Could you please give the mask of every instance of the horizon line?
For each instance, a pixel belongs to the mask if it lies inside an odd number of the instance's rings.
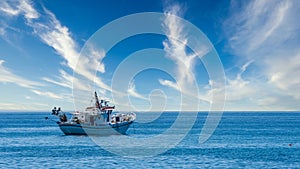
[[[176,110],[167,110],[163,111],[159,110],[155,111],[133,111],[126,110],[122,111],[114,111],[117,112],[128,112],[143,113],[160,112],[186,112],[184,113],[193,112],[203,113],[212,112],[225,112],[223,113],[230,112],[234,112],[232,113],[239,112],[243,112],[247,113],[247,112],[251,113],[260,112],[296,112],[300,113],[300,110],[227,110],[221,111],[203,110],[182,110],[184,111]],[[44,113],[48,112],[51,113],[51,110],[0,110],[0,113]],[[70,113],[76,111],[74,110],[67,110],[65,111],[62,112]]]

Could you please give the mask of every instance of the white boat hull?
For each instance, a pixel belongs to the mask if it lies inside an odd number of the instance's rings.
[[[89,126],[78,124],[64,123],[60,123],[58,124],[62,132],[67,135],[109,135],[126,134],[127,129],[128,129],[133,122],[132,121],[130,122],[126,122],[115,124],[110,124],[98,126]]]

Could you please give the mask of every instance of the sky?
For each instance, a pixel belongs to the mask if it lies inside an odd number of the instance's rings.
[[[82,109],[79,105],[80,101],[90,104],[92,93],[96,90],[101,98],[110,100],[116,105],[117,110],[150,111],[164,110],[205,111],[210,110],[214,102],[220,102],[221,108],[225,111],[295,111],[300,110],[300,25],[298,21],[300,9],[300,1],[292,0],[249,0],[244,1],[228,0],[211,1],[201,0],[174,1],[170,0],[153,0],[149,1],[125,0],[98,1],[94,0],[81,1],[77,0],[70,1],[50,0],[0,0],[0,111],[49,111],[55,106],[60,106],[64,110]],[[158,19],[162,34],[148,33],[139,34],[121,39],[110,50],[105,49],[109,42],[123,33],[131,32],[137,28],[151,27],[152,23],[145,17],[141,22],[133,20],[130,29],[125,23],[110,29],[105,37],[99,35],[104,27],[123,17],[146,13],[150,15],[154,12],[162,16]],[[224,72],[224,87],[217,85],[210,75],[214,69],[209,69],[203,60],[218,56]],[[187,23],[193,25],[202,32],[203,36],[200,40],[191,30]],[[194,49],[187,45],[195,41],[200,43],[193,45],[199,48]],[[139,69],[136,73],[130,74],[134,69]],[[119,80],[127,78],[126,83]],[[222,101],[223,93],[226,97]]]

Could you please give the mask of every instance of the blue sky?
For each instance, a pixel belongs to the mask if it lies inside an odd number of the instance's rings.
[[[185,107],[180,107],[182,93],[188,93],[192,104],[199,104],[198,110],[208,110],[212,101],[212,93],[225,92],[226,96],[224,110],[245,110],[249,111],[262,110],[300,110],[300,100],[300,25],[298,21],[300,9],[300,2],[289,0],[269,0],[233,1],[225,0],[217,1],[191,0],[187,1],[155,0],[151,1],[127,0],[97,1],[93,0],[83,1],[76,0],[72,1],[48,0],[31,1],[27,0],[1,0],[0,8],[0,110],[5,111],[15,110],[24,111],[46,111],[55,106],[60,106],[66,110],[75,110],[73,95],[74,81],[83,95],[90,96],[95,89],[102,98],[107,98],[114,101],[121,110],[131,109],[138,111],[155,110],[190,110]],[[82,49],[96,31],[111,22],[121,17],[141,12],[158,12],[166,16],[160,20],[165,35],[147,34],[132,36],[121,41],[108,51],[104,51],[100,46],[87,50],[87,57],[82,59]],[[172,35],[182,42],[192,41],[193,35],[188,35],[189,31],[182,22],[172,19],[169,14],[179,16],[194,25],[204,33],[218,54],[224,68],[226,89],[215,89],[211,87],[213,82],[210,78],[199,54],[193,58],[191,49],[171,39]],[[156,62],[163,62],[168,72],[152,68],[141,71],[135,75],[122,91],[112,90],[112,79],[118,66],[131,56],[139,57],[129,68],[136,65],[143,65],[148,56],[143,49],[160,49]],[[199,92],[192,91],[188,84],[190,75],[194,76]],[[127,101],[122,102],[113,99],[113,95],[119,95],[126,96]],[[118,29],[124,29],[121,24]],[[89,98],[83,97],[89,103]]]

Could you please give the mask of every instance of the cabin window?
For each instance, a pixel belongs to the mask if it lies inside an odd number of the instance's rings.
[[[116,122],[119,122],[120,121],[120,117],[116,117]]]

